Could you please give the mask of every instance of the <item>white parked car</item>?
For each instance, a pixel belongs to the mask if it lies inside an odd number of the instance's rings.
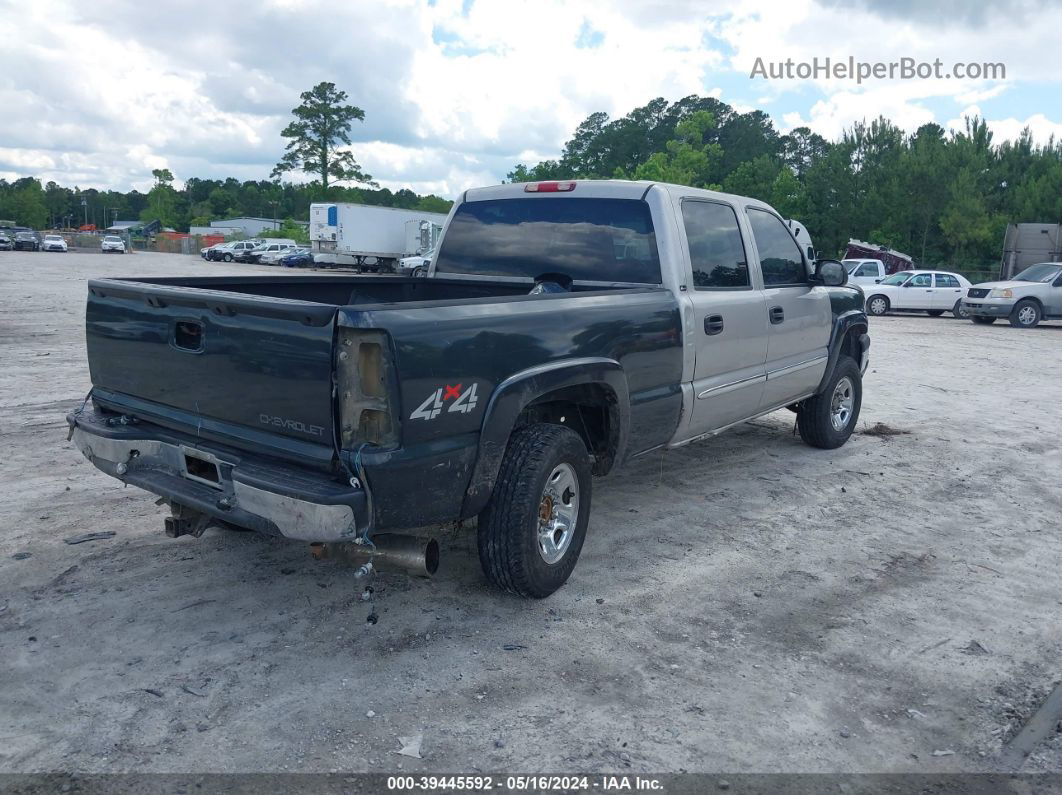
[[[1020,328],[1033,328],[1043,319],[1062,319],[1062,262],[1046,262],[1033,265],[1018,273],[1012,280],[982,283],[974,286],[967,292],[963,303],[973,322],[981,324],[990,324],[1000,317],[1007,317],[1011,325]]]
[[[428,271],[434,252],[433,250],[420,255],[415,255],[398,259],[397,271],[400,275],[425,276]]]
[[[123,254],[126,253],[125,241],[120,236],[112,235],[107,235],[101,241],[101,249],[102,253],[115,252]]]
[[[42,251],[57,251],[64,252],[68,251],[68,246],[65,240],[62,236],[55,234],[49,234],[44,236],[41,246]]]
[[[924,270],[909,270],[896,273],[873,285],[863,287],[866,297],[867,314],[878,316],[884,315],[891,311],[923,311],[932,316],[939,316],[950,310],[958,318],[968,318],[968,311],[963,305],[962,300],[971,284],[966,278],[956,273]]]

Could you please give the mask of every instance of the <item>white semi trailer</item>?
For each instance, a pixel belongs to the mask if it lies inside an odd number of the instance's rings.
[[[313,203],[310,209],[310,239],[315,263],[322,266],[348,267],[369,271],[394,271],[399,259],[424,253],[433,249],[439,237],[446,218],[445,214],[395,208],[345,203]]]

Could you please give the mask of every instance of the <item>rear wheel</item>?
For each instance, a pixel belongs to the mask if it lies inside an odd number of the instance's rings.
[[[233,261],[233,255],[228,253],[225,253],[222,258],[224,262],[228,263]]]
[[[861,407],[861,375],[858,364],[850,356],[842,356],[838,361],[825,389],[819,394],[802,402],[797,418],[798,429],[803,440],[811,446],[823,449],[832,449],[842,446],[848,439],[854,430]]]
[[[556,424],[536,423],[520,429],[511,436],[490,501],[479,516],[478,549],[481,565],[488,579],[497,586],[524,597],[545,598],[565,584],[575,566],[583,544],[589,517],[591,496],[591,471],[589,457],[582,439],[571,429]]]
[[[1023,300],[1016,305],[1009,318],[1009,320],[1012,326],[1022,328],[1031,328],[1037,325],[1040,321],[1042,315],[1040,307],[1035,301],[1027,300]]]
[[[867,302],[867,310],[871,315],[878,316],[884,316],[888,311],[890,306],[887,298],[881,295],[874,295]]]
[[[953,307],[952,312],[955,318],[962,319],[966,319],[970,316],[968,310],[964,307],[961,299],[958,299]]]
[[[927,313],[930,317],[939,317],[944,314],[944,310],[928,310]]]
[[[995,317],[975,316],[971,316],[971,320],[976,324],[987,325],[994,323],[996,319]]]

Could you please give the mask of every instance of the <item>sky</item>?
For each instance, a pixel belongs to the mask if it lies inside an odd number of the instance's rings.
[[[659,95],[673,101],[690,94],[711,95],[742,110],[763,109],[782,133],[802,124],[831,139],[854,122],[883,115],[909,132],[929,121],[962,130],[964,116],[982,115],[999,142],[1029,126],[1038,142],[1062,137],[1062,75],[1058,55],[1062,16],[1061,0],[768,0],[579,0],[181,0],[77,0],[0,0],[0,178],[32,176],[64,185],[122,190],[151,188],[151,169],[167,167],[178,177],[267,179],[286,142],[279,136],[301,92],[324,80],[335,82],[366,115],[351,131],[354,157],[381,186],[452,197],[468,187],[501,182],[514,165],[557,157],[576,126],[593,111],[617,117]],[[873,62],[941,60],[945,73],[956,63],[1004,63],[1006,79],[792,79],[749,77],[757,62],[810,62],[815,58]]]

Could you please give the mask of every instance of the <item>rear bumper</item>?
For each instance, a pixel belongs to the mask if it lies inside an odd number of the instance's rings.
[[[279,464],[270,459],[259,459],[225,447],[198,442],[194,437],[178,434],[147,423],[123,424],[92,409],[86,409],[81,415],[68,415],[74,443],[97,468],[113,477],[226,522],[271,535],[312,542],[350,541],[368,524],[365,491],[337,481],[324,474],[293,465]],[[217,464],[217,483],[211,483],[188,472],[189,454],[193,460]]]

